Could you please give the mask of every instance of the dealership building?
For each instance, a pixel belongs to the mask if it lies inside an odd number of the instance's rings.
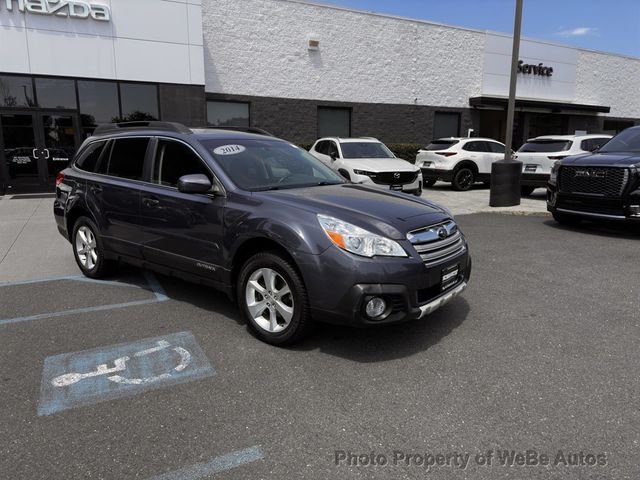
[[[347,9],[298,0],[0,0],[0,194],[51,191],[55,174],[64,167],[83,140],[101,123],[156,119],[180,122],[190,126],[215,125],[255,126],[299,144],[307,144],[324,135],[375,136],[388,143],[427,143],[434,138],[472,134],[504,140],[511,46],[510,35]],[[637,82],[640,77],[640,59],[530,39],[521,40],[514,132],[514,146],[536,135],[582,132],[616,132],[640,122],[640,99]]]

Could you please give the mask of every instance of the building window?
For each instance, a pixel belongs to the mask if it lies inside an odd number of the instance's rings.
[[[603,133],[613,135],[615,135],[623,130],[632,126],[634,126],[634,122],[630,121],[606,120],[604,120],[603,125]]]
[[[351,108],[318,107],[317,114],[317,132],[318,138],[329,136],[344,137],[350,137],[351,133]]]
[[[119,105],[117,84],[115,82],[99,81],[78,81],[79,108],[84,137],[89,136],[98,124],[105,123],[110,123],[119,118]]]
[[[239,126],[246,127],[250,126],[249,107],[249,103],[239,102],[211,101],[207,101],[207,121],[210,126]]]
[[[459,136],[460,122],[460,114],[456,112],[435,112],[434,117],[433,139],[449,137],[455,137]]]
[[[21,76],[0,76],[0,107],[36,107],[31,77]]]
[[[124,121],[155,120],[159,119],[158,96],[157,85],[149,84],[127,83],[120,83],[121,116],[119,120]]]
[[[74,80],[68,79],[46,78],[36,78],[35,81],[38,106],[42,108],[61,109],[68,109],[73,110],[77,109],[75,84]]]

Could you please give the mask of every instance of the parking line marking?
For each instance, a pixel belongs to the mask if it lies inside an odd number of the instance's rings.
[[[54,318],[69,315],[101,311],[162,302],[169,299],[156,277],[150,271],[144,271],[143,274],[149,286],[154,294],[155,298],[121,303],[96,306],[55,312],[51,312],[7,319],[0,319],[0,326],[21,322],[37,320],[48,318]],[[60,277],[53,277],[31,280],[12,282],[6,282],[0,283],[0,287],[31,284],[62,280],[68,280],[97,283],[104,285],[114,285],[135,288],[145,288],[139,285],[123,284],[118,282],[97,280],[88,278],[83,276],[62,276]]]
[[[151,477],[149,480],[194,480],[201,479],[219,472],[226,471],[264,458],[263,451],[257,446],[253,446],[245,449],[229,453],[215,458],[205,463],[198,463],[181,469]]]

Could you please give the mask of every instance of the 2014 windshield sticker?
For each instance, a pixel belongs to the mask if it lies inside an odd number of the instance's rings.
[[[234,145],[225,145],[215,148],[213,152],[217,155],[231,155],[240,153],[245,151],[245,147],[241,145],[232,144]]]

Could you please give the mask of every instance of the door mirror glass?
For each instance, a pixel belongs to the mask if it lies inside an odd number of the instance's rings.
[[[331,152],[330,154],[330,158],[334,161],[335,161],[337,157],[337,153],[335,152]]]
[[[178,180],[178,191],[185,193],[206,193],[210,191],[212,187],[212,183],[206,175],[202,174],[192,174],[181,176]]]

